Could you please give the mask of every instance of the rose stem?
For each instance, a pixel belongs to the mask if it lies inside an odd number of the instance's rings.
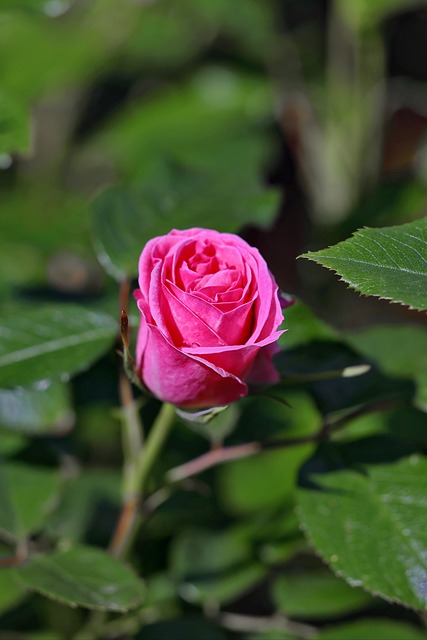
[[[140,506],[144,493],[146,482],[150,472],[173,425],[175,417],[175,407],[164,402],[159,412],[143,447],[137,457],[136,464],[130,467],[126,485],[127,493],[109,551],[117,557],[124,557],[132,544],[140,523]]]
[[[139,458],[143,451],[143,428],[139,414],[138,405],[133,396],[131,385],[122,368],[119,375],[119,390],[122,408],[121,416],[123,421],[122,434],[122,443],[124,463],[123,498],[122,509],[110,545],[110,551],[114,556],[119,557],[124,553],[127,546],[127,540],[138,518],[139,498],[139,493],[134,484],[139,462]]]
[[[121,415],[123,423],[122,432],[122,444],[124,463],[124,481],[122,509],[110,545],[110,552],[115,556],[120,557],[126,548],[125,542],[128,538],[129,532],[134,526],[137,519],[138,508],[139,504],[138,493],[134,486],[134,478],[137,471],[139,457],[141,453],[143,444],[143,426],[139,414],[138,405],[133,396],[132,387],[122,365],[119,374],[119,392],[121,407]],[[119,296],[120,323],[121,335],[124,348],[127,348],[128,336],[126,325],[125,331],[123,325],[123,317],[127,318],[130,289],[130,279],[123,279],[120,285]]]
[[[148,475],[168,435],[175,421],[175,407],[167,403],[163,403],[154,423],[147,438],[146,444],[144,448],[143,454],[139,456],[139,461],[136,478],[137,485],[141,493],[143,493]]]

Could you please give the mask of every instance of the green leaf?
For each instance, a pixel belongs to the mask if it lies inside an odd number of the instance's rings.
[[[22,539],[29,533],[38,531],[43,525],[47,515],[54,506],[54,502],[59,486],[59,475],[56,470],[26,465],[19,463],[3,463],[0,467],[0,529],[15,539]]]
[[[219,184],[214,175],[175,165],[157,164],[140,182],[130,186],[112,187],[101,193],[93,203],[93,227],[95,247],[100,262],[109,273],[118,280],[137,274],[139,257],[146,242],[156,236],[166,234],[174,227],[183,229],[201,225],[201,220],[208,220],[211,227],[221,231],[237,231],[242,224],[254,221],[270,220],[278,206],[278,194],[274,191],[261,189],[254,180],[247,190],[241,188],[233,180]]]
[[[96,516],[101,513],[109,512],[112,507],[112,514],[119,510],[121,494],[121,475],[110,469],[87,469],[83,474],[74,479],[69,480],[65,485],[61,494],[61,502],[46,522],[46,530],[50,535],[67,542],[75,542],[82,541],[89,530],[96,535],[96,523],[100,521]]]
[[[307,551],[307,545],[299,526],[299,523],[295,513],[293,501],[286,506],[281,505],[279,509],[274,509],[269,511],[265,510],[255,515],[252,520],[253,532],[251,536],[256,546],[258,557],[266,564],[275,568],[280,564],[282,566],[296,556],[299,551],[303,553]]]
[[[179,593],[185,599],[192,603],[212,602],[223,603],[231,600],[250,588],[262,578],[266,570],[260,565],[254,562],[251,557],[251,549],[245,531],[235,528],[230,530],[215,531],[196,529],[185,531],[174,540],[171,552],[171,567],[173,574],[180,584]]]
[[[0,389],[0,426],[14,431],[21,432],[31,435],[38,435],[51,433],[60,434],[69,430],[74,422],[74,414],[72,410],[69,390],[67,385],[59,381],[45,384],[47,385],[39,389],[18,387],[14,389]]]
[[[60,551],[49,555],[33,557],[28,563],[17,571],[18,574],[26,588],[73,607],[79,606],[91,609],[119,612],[124,612],[140,604],[143,597],[143,587],[141,582],[134,573],[119,561],[100,549],[83,546],[77,546],[66,551]]]
[[[4,431],[1,436],[0,441],[0,455],[6,457],[12,457],[28,445],[28,441],[27,437],[23,434],[15,431]]]
[[[36,381],[69,376],[85,369],[109,348],[117,332],[117,324],[111,316],[101,311],[94,311],[75,305],[51,305],[3,316],[0,320],[0,386],[6,387],[28,385]]]
[[[330,572],[323,570],[315,570],[317,571],[289,572],[278,577],[273,586],[273,598],[280,611],[291,617],[311,619],[310,618],[318,619],[338,617],[350,614],[364,607],[372,602],[371,597],[364,591],[350,586],[336,577]]]
[[[301,465],[313,450],[314,444],[307,444],[290,448],[285,447],[259,453],[255,456],[227,463],[217,470],[219,486],[219,496],[227,511],[238,514],[251,512],[284,505],[291,499],[295,490],[297,473]],[[320,426],[320,417],[312,401],[308,396],[289,391],[285,397],[290,406],[285,406],[275,401],[263,402],[257,397],[257,404],[249,405],[247,412],[243,412],[240,422],[243,434],[247,425],[246,438],[251,439],[268,440],[268,428],[274,428],[275,422],[279,430],[274,432],[274,439],[281,437],[297,437],[314,433]],[[254,419],[256,433],[249,433],[249,419]]]
[[[216,65],[201,68],[185,83],[170,87],[162,87],[144,99],[132,101],[127,109],[119,114],[106,131],[102,131],[96,141],[101,151],[115,158],[122,173],[135,177],[142,176],[153,163],[160,158],[168,158],[202,170],[215,169],[216,176],[221,175],[227,183],[246,182],[249,174],[256,177],[265,152],[265,137],[259,133],[259,122],[271,117],[271,88],[265,77],[243,73],[231,67]],[[221,188],[219,180],[215,186]],[[237,165],[240,171],[234,171]]]
[[[362,294],[378,296],[422,310],[427,309],[427,217],[402,225],[385,228],[367,228],[357,231],[353,237],[328,249],[308,253],[303,256],[335,271],[347,283]]]
[[[334,329],[318,318],[314,314],[307,305],[298,300],[293,305],[286,309],[284,314],[285,318],[284,326],[288,329],[281,337],[279,343],[283,349],[287,349],[302,345],[315,340],[335,340],[338,336]]]
[[[8,10],[37,10],[42,11],[46,4],[46,0],[3,0],[1,8],[3,10],[7,9]]]
[[[20,151],[27,151],[29,147],[29,114],[23,104],[0,91],[0,155],[2,154]]]
[[[383,372],[391,376],[415,380],[418,386],[418,392],[415,399],[418,406],[427,412],[427,332],[424,327],[413,325],[378,325],[376,326],[346,334],[345,339],[352,347],[376,362]]]
[[[406,623],[395,620],[376,618],[366,618],[343,624],[324,628],[320,633],[314,636],[313,640],[371,640],[375,637],[375,640],[427,640],[427,634],[422,629]]]
[[[12,568],[8,568],[2,567],[0,571],[0,613],[2,613],[14,605],[21,600],[25,592],[19,580],[16,576],[15,570]]]
[[[415,608],[424,609],[427,603],[427,531],[424,525],[424,519],[426,507],[425,482],[427,471],[427,460],[415,455],[398,462],[375,466],[366,466],[360,471],[343,470],[322,474],[314,473],[308,477],[309,487],[300,489],[298,495],[300,520],[309,540],[334,571],[345,578],[353,586],[362,586],[375,595]]]

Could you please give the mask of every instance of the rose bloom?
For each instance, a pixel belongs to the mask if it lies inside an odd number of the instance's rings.
[[[278,328],[283,319],[277,284],[259,252],[236,235],[199,228],[185,230],[173,230],[165,236],[157,237],[149,241],[142,252],[139,262],[139,289],[134,293],[141,315],[136,351],[136,364],[143,383],[154,396],[175,405],[198,408],[225,405],[247,395],[249,384],[269,384],[279,381],[279,376],[272,363],[272,357],[278,350],[277,341],[282,332]]]

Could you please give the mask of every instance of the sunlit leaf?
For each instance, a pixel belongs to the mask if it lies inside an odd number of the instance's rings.
[[[111,316],[103,312],[90,310],[72,304],[68,305],[51,305],[0,317],[0,385],[4,387],[30,384],[40,380],[69,376],[86,368],[110,347],[117,331],[117,324]]]
[[[72,410],[69,390],[66,384],[59,382],[52,382],[39,389],[18,387],[13,389],[0,389],[0,426],[11,430],[36,435],[51,433],[60,434],[70,429],[74,421],[74,414]]]
[[[347,283],[362,294],[378,296],[422,310],[427,308],[427,290],[426,286],[427,270],[427,217],[403,225],[385,228],[364,228],[355,233],[353,237],[330,248],[315,252],[309,252],[303,256],[335,271]]]
[[[366,466],[359,471],[339,470],[323,474],[313,472],[308,477],[309,486],[300,489],[298,496],[300,520],[309,540],[334,571],[345,578],[353,586],[362,586],[375,595],[418,609],[424,609],[427,602],[427,536],[424,520],[426,506],[425,489],[425,479],[427,471],[427,460],[414,455],[401,461],[384,465]]]

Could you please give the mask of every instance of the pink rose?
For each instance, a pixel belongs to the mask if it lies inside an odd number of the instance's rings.
[[[279,377],[271,358],[278,349],[276,342],[283,331],[277,331],[283,319],[277,285],[264,260],[258,251],[236,235],[199,228],[186,230],[173,230],[166,235],[149,240],[142,253],[139,262],[139,288],[135,294],[141,317],[136,353],[138,371],[146,387],[161,400],[185,407],[205,407],[228,404],[248,394],[248,384],[270,384],[278,381]]]

